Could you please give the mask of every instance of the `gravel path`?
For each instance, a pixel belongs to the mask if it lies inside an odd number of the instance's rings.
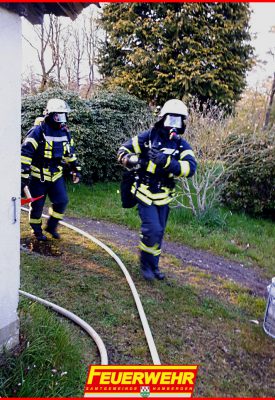
[[[162,248],[164,253],[170,254],[182,261],[182,268],[186,267],[187,264],[224,278],[229,279],[245,287],[250,289],[251,293],[257,295],[262,296],[266,296],[266,287],[269,282],[263,278],[259,267],[248,267],[238,262],[232,261],[220,256],[215,255],[207,251],[195,249],[182,244],[169,241],[164,241]],[[99,221],[85,218],[66,217],[64,221],[70,223],[96,237],[100,239],[108,241],[131,250],[137,252],[137,244],[139,240],[139,236],[137,231],[115,224],[103,221]]]

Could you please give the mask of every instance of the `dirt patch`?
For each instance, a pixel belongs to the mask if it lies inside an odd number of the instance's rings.
[[[188,265],[196,267],[209,273],[235,282],[246,288],[248,288],[251,294],[261,296],[266,296],[266,287],[269,282],[262,275],[260,268],[256,266],[248,267],[241,263],[229,260],[223,257],[215,255],[207,251],[192,248],[179,243],[168,241],[164,241],[162,248],[163,252],[174,256],[182,262],[180,268],[184,268]],[[117,245],[124,247],[136,253],[138,252],[137,245],[139,238],[138,232],[116,224],[84,218],[67,217],[65,221],[103,240],[112,242]]]
[[[41,242],[36,239],[31,237],[32,238],[27,238],[21,239],[21,249],[22,251],[26,251],[32,253],[37,253],[44,256],[55,257],[60,257],[62,254],[58,245],[58,242],[54,241]]]

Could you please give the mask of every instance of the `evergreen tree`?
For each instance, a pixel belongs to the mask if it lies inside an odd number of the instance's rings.
[[[251,67],[253,49],[250,44],[249,23],[250,10],[248,3],[110,3],[104,7],[101,19],[101,24],[106,33],[105,40],[101,43],[99,59],[100,70],[107,84],[124,87],[131,93],[152,103],[161,104],[169,98],[184,98],[188,95],[197,96],[202,103],[209,101],[233,108],[245,86],[245,79],[246,71]]]

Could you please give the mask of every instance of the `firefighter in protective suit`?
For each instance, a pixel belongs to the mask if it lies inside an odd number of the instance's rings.
[[[52,205],[49,210],[49,217],[45,231],[50,233],[53,238],[58,239],[61,237],[57,231],[58,222],[63,218],[68,201],[64,178],[63,177],[63,166],[65,162],[69,165],[72,175],[74,183],[78,183],[80,179],[80,168],[76,159],[73,141],[67,127],[67,115],[71,110],[67,103],[60,99],[53,98],[48,101],[44,114],[44,118],[37,118],[35,124],[28,133],[22,145],[21,152],[21,195],[24,196],[24,187],[28,186],[32,197],[44,196],[44,197],[30,204],[29,221],[33,233],[38,241],[46,241],[47,237],[43,234],[41,217],[46,197],[48,195]]]
[[[140,260],[142,276],[147,280],[157,279],[161,280],[166,277],[159,269],[159,259],[161,252],[161,246],[169,212],[169,204],[175,195],[175,185],[174,178],[185,177],[190,177],[195,173],[197,164],[191,147],[181,136],[185,131],[188,112],[186,105],[182,101],[175,99],[171,99],[164,104],[160,111],[158,120],[152,128],[130,139],[119,148],[118,159],[126,168],[136,168],[136,178],[130,192],[137,198],[138,210],[141,221]]]

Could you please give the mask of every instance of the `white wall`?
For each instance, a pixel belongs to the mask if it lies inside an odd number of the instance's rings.
[[[2,8],[0,3],[0,47],[1,51],[0,64],[0,175],[0,349],[5,345],[10,348],[18,343],[18,319],[17,314],[19,281],[20,251],[20,234],[19,230],[20,204],[20,130],[21,108],[21,20],[19,16]],[[14,224],[14,211],[12,197],[16,197],[17,220]]]

